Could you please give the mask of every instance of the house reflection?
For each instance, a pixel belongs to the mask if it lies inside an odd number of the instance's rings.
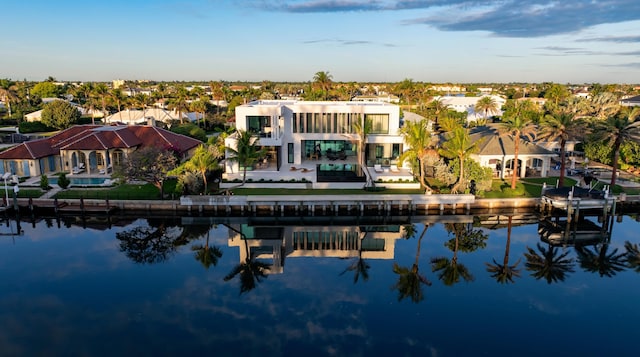
[[[403,238],[403,226],[413,224],[424,224],[452,222],[459,223],[473,223],[473,216],[458,215],[456,216],[395,217],[359,217],[356,222],[352,216],[345,220],[338,217],[305,217],[303,222],[298,218],[290,222],[257,219],[251,219],[244,223],[229,224],[228,246],[239,248],[240,262],[256,259],[269,264],[268,274],[279,274],[284,272],[285,259],[300,257],[333,258],[394,259],[396,241]]]

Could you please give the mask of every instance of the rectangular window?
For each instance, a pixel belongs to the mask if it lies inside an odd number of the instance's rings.
[[[399,157],[400,153],[400,144],[393,144],[392,147],[392,158],[395,159]]]
[[[298,132],[297,127],[298,129],[297,114],[298,113],[293,113],[292,122],[292,133],[296,133]]]
[[[313,130],[314,126],[313,125],[313,120],[312,113],[306,113],[306,126],[307,130],[306,133],[311,133],[315,132]]]
[[[288,163],[293,163],[294,161],[294,147],[293,143],[288,143]]]
[[[254,135],[258,135],[263,132],[265,127],[270,127],[270,116],[246,116],[247,124],[247,131]]]
[[[365,114],[365,120],[369,120],[371,123],[371,134],[389,134],[389,114]]]

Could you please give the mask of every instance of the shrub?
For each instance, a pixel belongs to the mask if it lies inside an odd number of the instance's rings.
[[[58,177],[58,186],[63,189],[64,189],[68,188],[70,184],[70,180],[66,177],[66,173],[60,173]]]
[[[47,176],[43,174],[40,179],[40,188],[43,190],[49,190],[51,187],[49,185],[48,177]]]

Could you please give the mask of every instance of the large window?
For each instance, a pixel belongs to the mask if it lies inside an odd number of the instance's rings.
[[[365,120],[369,120],[371,123],[371,134],[389,134],[389,114],[365,114]]]
[[[264,131],[263,129],[270,126],[270,116],[247,116],[247,131],[251,133],[256,135]]]

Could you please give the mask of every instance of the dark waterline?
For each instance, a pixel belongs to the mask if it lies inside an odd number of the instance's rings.
[[[628,248],[640,243],[639,223],[627,215],[619,222],[590,217],[576,231],[578,237],[592,237],[585,232],[611,221],[612,239],[590,240],[580,248],[561,243],[555,248],[540,238],[549,231],[533,213],[512,216],[346,217],[315,217],[241,218],[217,221],[200,217],[134,217],[43,219],[19,224],[24,234],[17,235],[16,221],[2,222],[0,233],[0,356],[75,355],[224,355],[245,356],[314,355],[439,356],[484,355],[492,356],[575,355],[636,355],[639,326],[640,276]],[[557,269],[535,269],[535,258],[553,251]]]

